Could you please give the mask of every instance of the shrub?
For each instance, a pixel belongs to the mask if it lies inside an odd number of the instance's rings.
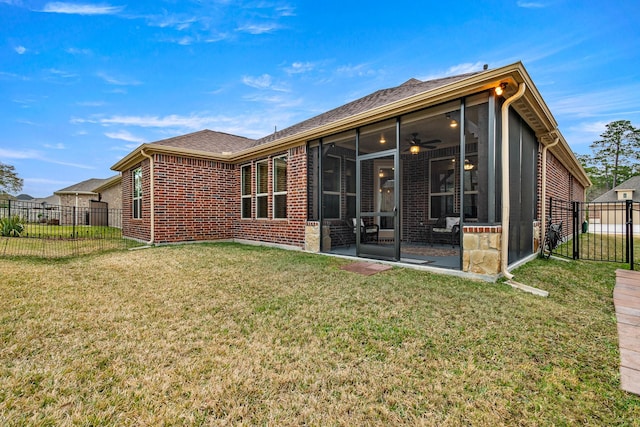
[[[24,227],[22,218],[18,215],[12,215],[14,216],[7,217],[0,219],[0,235],[8,237],[11,236],[15,237],[19,237],[23,231]]]

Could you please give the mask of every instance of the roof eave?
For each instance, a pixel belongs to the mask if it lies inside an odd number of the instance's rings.
[[[214,161],[230,162],[233,157],[232,153],[214,153],[200,150],[196,150],[177,147],[166,146],[155,143],[151,144],[146,143],[141,145],[110,168],[113,170],[122,172],[140,163],[145,158],[142,153],[151,154],[162,154],[182,156],[186,156]]]
[[[122,177],[121,175],[117,175],[108,180],[107,182],[95,188],[94,189],[93,191],[97,193],[103,192],[108,189],[113,187],[121,183]]]

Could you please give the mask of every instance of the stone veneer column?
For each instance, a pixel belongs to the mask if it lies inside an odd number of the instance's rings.
[[[502,226],[464,226],[463,231],[464,235],[463,240],[463,271],[479,274],[488,275],[496,275],[500,273],[501,242]]]
[[[305,228],[305,250],[311,252],[320,252],[320,227],[319,222],[315,221],[307,221]]]

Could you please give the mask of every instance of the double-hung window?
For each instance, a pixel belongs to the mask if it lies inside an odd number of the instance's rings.
[[[335,156],[327,155],[323,161],[323,214],[325,219],[341,219],[341,158]]]
[[[241,218],[246,219],[251,217],[251,208],[252,202],[251,195],[251,165],[246,165],[241,167]]]
[[[346,195],[346,200],[347,218],[356,218],[356,162],[350,159],[346,159],[345,162]]]
[[[138,167],[132,171],[132,184],[133,188],[132,207],[132,217],[135,219],[142,219],[142,168]]]
[[[261,161],[256,164],[256,218],[268,218],[268,167],[269,165],[267,161]]]
[[[479,188],[478,179],[478,155],[472,155],[465,158],[464,169],[464,218],[478,218],[478,192]]]
[[[430,205],[430,216],[433,220],[454,212],[455,176],[455,162],[450,159],[434,160],[431,162]]]
[[[280,219],[287,218],[287,156],[284,156],[273,158],[273,219]]]

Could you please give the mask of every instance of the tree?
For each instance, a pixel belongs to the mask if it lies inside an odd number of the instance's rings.
[[[606,125],[606,131],[600,135],[601,139],[593,142],[589,147],[593,150],[593,154],[587,163],[589,167],[594,167],[601,177],[605,179],[607,189],[613,188],[620,183],[636,174],[640,173],[640,130],[632,126],[631,122],[627,120],[618,120],[610,123]],[[611,188],[608,184],[611,179]]]
[[[17,193],[22,190],[23,183],[23,179],[19,178],[16,172],[14,166],[5,164],[0,161],[0,191]]]

